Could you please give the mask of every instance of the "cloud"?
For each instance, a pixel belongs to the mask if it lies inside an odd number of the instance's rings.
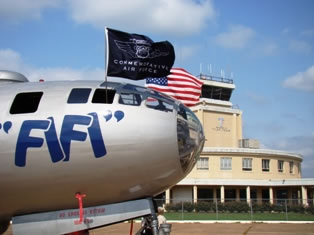
[[[67,0],[72,17],[75,22],[89,24],[102,29],[106,26],[116,28],[130,32],[158,32],[175,35],[187,35],[196,33],[206,26],[207,23],[215,18],[216,14],[211,0],[202,0],[198,1],[188,0],[156,0],[152,1],[144,0],[134,0],[130,1],[120,0],[109,1],[97,0]]]
[[[280,51],[280,47],[279,46],[276,42],[265,40],[261,39],[263,40],[257,39],[259,40],[255,41],[254,47],[250,47],[252,55],[257,56],[273,56],[278,55]]]
[[[283,86],[287,88],[289,88],[306,91],[310,92],[314,92],[314,65],[310,66],[305,72],[299,72],[296,74],[285,79],[283,83]]]
[[[246,95],[247,96],[249,101],[254,102],[254,104],[259,106],[264,105],[262,106],[269,105],[269,101],[266,96],[258,94],[259,93],[253,92],[247,92]]]
[[[304,30],[299,34],[302,36],[310,37],[314,36],[314,29],[306,29],[308,30]]]
[[[99,80],[104,79],[104,70],[102,69],[75,69],[64,67],[58,67],[56,68],[36,68],[29,71],[28,72],[29,75],[27,76],[30,81],[37,81],[41,79],[43,79],[46,81],[61,80],[65,81],[66,80],[87,80],[87,78],[92,77],[94,78],[92,79]]]
[[[120,0],[22,0],[1,0],[0,15],[0,19],[4,22],[19,22],[26,19],[40,19],[45,9],[58,7],[67,9],[70,16],[77,24],[90,24],[99,29],[104,29],[106,26],[123,30],[129,32],[143,32],[177,35],[181,36],[185,35],[189,35],[200,32],[209,22],[215,20],[216,14],[212,0],[201,0],[197,1],[191,0],[134,0],[130,1]]]
[[[197,45],[190,45],[188,46],[179,46],[175,48],[176,50],[176,57],[179,62],[186,61],[186,60],[190,60],[191,58],[192,57],[198,53],[199,53],[200,47]]]
[[[89,78],[93,78],[93,80],[105,80],[105,72],[103,68],[89,68],[75,69],[67,67],[55,67],[51,68],[47,67],[43,68],[37,68],[31,65],[26,64],[23,60],[21,55],[17,52],[11,49],[0,49],[0,70],[8,70],[17,72],[21,73],[27,77],[29,81],[33,81],[34,82],[43,79],[46,81],[52,81],[63,80],[61,81],[70,80],[89,80]],[[120,82],[129,83],[140,85],[144,85],[144,81],[134,81],[122,78],[118,78],[108,77],[108,81]]]
[[[45,81],[58,80],[82,80],[88,77],[92,77],[97,80],[104,78],[104,69],[83,69],[77,70],[69,68],[63,67],[64,68],[59,67],[53,68],[37,68],[27,64],[23,61],[22,56],[17,52],[11,49],[0,49],[0,70],[9,70],[21,73],[25,75],[30,81],[37,81],[40,79],[44,79]]]
[[[302,170],[303,168],[303,176],[310,177],[314,178],[314,143],[314,135],[310,135],[308,136],[298,136],[290,137],[276,141],[274,141],[268,144],[266,144],[267,148],[276,149],[294,153],[301,154],[303,157]]]
[[[227,48],[237,49],[241,49],[247,46],[248,42],[254,37],[255,33],[255,31],[248,27],[240,25],[232,25],[227,32],[224,32],[217,35],[214,40],[216,43],[222,47]]]
[[[302,118],[301,118],[299,113],[291,112],[292,113],[286,112],[281,114],[282,117],[290,120],[294,122],[301,123],[306,121]]]
[[[285,35],[289,34],[291,30],[289,30],[291,29],[287,27],[285,28],[281,31],[281,34]]]
[[[263,55],[270,56],[274,55],[278,52],[279,48],[277,44],[273,42],[270,42],[262,46],[261,51]]]
[[[298,153],[305,156],[314,155],[314,147],[313,145],[314,141],[314,137],[312,136],[293,136],[295,137],[291,137],[279,140],[275,142],[273,142],[273,147],[276,149],[278,149],[296,153]]]
[[[306,54],[311,52],[312,48],[312,47],[308,42],[301,40],[291,40],[289,44],[289,50],[297,53],[301,53]]]
[[[38,19],[42,16],[42,11],[47,8],[56,7],[60,6],[61,0],[7,0],[1,0],[0,15],[0,19],[4,21],[17,23],[18,22],[25,19]]]
[[[6,48],[8,49],[0,49],[0,69],[3,70],[25,70],[25,66],[22,61],[20,54],[16,52],[13,50]]]

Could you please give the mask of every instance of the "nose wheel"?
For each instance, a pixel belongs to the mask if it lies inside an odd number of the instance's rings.
[[[146,216],[142,219],[142,225],[140,229],[135,235],[170,235],[171,229],[171,224],[166,224],[168,223],[158,225],[158,219],[155,211],[153,211],[150,215]]]

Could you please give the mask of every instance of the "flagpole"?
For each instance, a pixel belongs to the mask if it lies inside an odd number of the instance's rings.
[[[105,64],[105,80],[106,88],[105,86],[106,90],[106,101],[108,104],[108,90],[107,92],[108,85],[107,87],[108,83],[107,79],[108,65],[108,50],[109,46],[107,45],[109,44],[108,41],[107,33],[108,35],[107,27],[105,27],[105,34],[104,41],[105,39],[104,45],[105,45],[104,49],[105,59],[104,66]]]

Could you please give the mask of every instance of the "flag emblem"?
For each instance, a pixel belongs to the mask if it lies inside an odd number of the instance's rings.
[[[135,40],[130,40],[130,42],[125,42],[117,40],[115,40],[115,43],[118,48],[122,51],[129,54],[132,58],[146,59],[147,58],[154,58],[162,56],[168,56],[170,52],[162,52],[158,49],[153,50],[152,45],[152,44],[144,40],[139,40],[133,39]]]

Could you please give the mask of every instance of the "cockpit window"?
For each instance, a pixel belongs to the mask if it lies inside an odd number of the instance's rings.
[[[142,98],[140,94],[132,93],[123,92],[120,94],[119,103],[122,104],[137,106],[140,106],[141,104]]]
[[[14,100],[10,109],[10,114],[32,113],[36,112],[38,108],[43,92],[32,92],[28,93],[20,93],[16,95]]]
[[[198,125],[200,124],[198,119],[194,113],[195,112],[193,112],[189,110],[186,111],[187,116],[187,120],[191,122],[189,123],[195,123],[193,124]]]
[[[179,116],[184,119],[187,120],[186,107],[185,109],[184,105],[180,105],[179,108],[178,112],[178,116]]]
[[[149,108],[162,111],[168,112],[172,112],[173,110],[173,105],[161,100],[155,98],[149,97],[148,97],[146,101],[146,106]]]
[[[68,99],[67,103],[71,104],[80,103],[87,103],[91,90],[91,88],[73,88],[71,92],[68,98]]]
[[[143,87],[133,85],[129,84],[125,84],[123,87],[123,89],[131,91],[140,92],[144,93],[145,91],[146,93],[147,89]]]
[[[114,98],[116,91],[112,89],[96,89],[92,99],[92,103],[96,103],[111,104],[113,103]]]

